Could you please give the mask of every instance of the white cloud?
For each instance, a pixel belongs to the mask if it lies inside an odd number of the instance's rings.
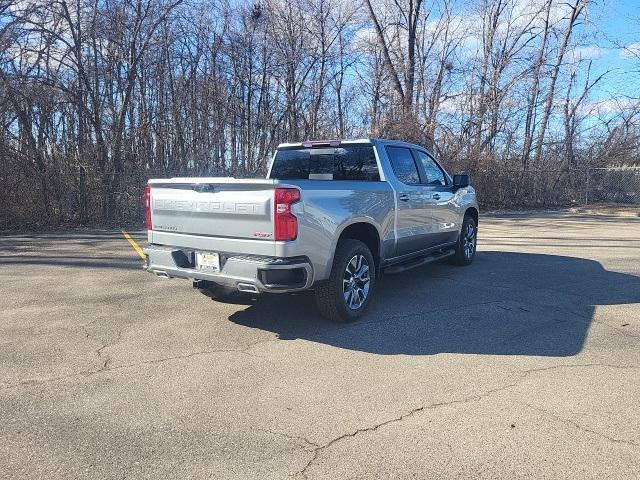
[[[353,46],[357,49],[365,49],[370,46],[376,44],[378,40],[377,35],[375,29],[372,25],[367,25],[355,31],[353,38]]]
[[[583,60],[593,60],[601,58],[607,54],[607,50],[594,45],[590,46],[576,47],[570,54],[571,58],[576,61]]]
[[[625,58],[640,58],[640,42],[636,42],[628,45],[620,49],[620,57]]]
[[[512,0],[514,25],[522,27],[529,26],[536,28],[543,28],[545,21],[545,8],[548,0]],[[566,20],[570,17],[572,11],[571,6],[568,2],[554,2],[551,6],[549,17],[549,22],[553,25]]]
[[[637,109],[640,105],[640,101],[629,98],[621,98],[617,99],[613,98],[612,99],[593,101],[585,104],[580,110],[582,114],[592,114],[603,115],[614,114]]]

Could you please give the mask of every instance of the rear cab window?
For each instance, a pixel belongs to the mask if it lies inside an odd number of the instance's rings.
[[[369,144],[362,145],[343,145],[336,147],[285,147],[278,150],[274,158],[269,177],[270,179],[293,180],[339,180],[362,181],[381,181],[373,146]]]

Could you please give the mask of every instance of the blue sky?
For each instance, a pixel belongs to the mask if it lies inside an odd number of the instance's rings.
[[[621,46],[628,46],[640,48],[640,0],[598,0],[596,4],[591,7],[588,18],[588,22],[584,29],[585,37],[581,42],[586,56],[593,56],[593,70],[596,75],[611,69],[611,73],[607,76],[593,93],[592,100],[607,100],[614,95],[628,95],[636,98],[640,97],[640,75],[636,72],[640,71],[640,59],[631,57]]]

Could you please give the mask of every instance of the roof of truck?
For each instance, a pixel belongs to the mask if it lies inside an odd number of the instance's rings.
[[[373,144],[378,143],[403,145],[407,146],[425,148],[427,147],[398,140],[380,138],[360,138],[356,139],[326,139],[310,140],[299,142],[293,142],[289,143],[287,142],[279,144],[277,148],[306,147],[325,145],[334,146],[345,144]]]
[[[359,139],[328,139],[308,140],[300,142],[287,142],[279,144],[277,148],[290,147],[297,147],[311,145],[333,144],[336,143],[342,144],[367,143],[372,143],[376,139],[364,138]]]

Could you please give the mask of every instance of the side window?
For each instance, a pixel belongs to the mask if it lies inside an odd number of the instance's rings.
[[[422,163],[425,173],[426,177],[425,182],[428,185],[446,185],[446,181],[444,173],[442,170],[430,156],[424,152],[416,149],[417,156]]]
[[[333,175],[334,180],[351,180],[374,181],[380,181],[380,177],[373,147],[367,146],[365,147],[358,147],[336,148],[334,156]]]
[[[420,184],[420,179],[417,167],[410,149],[402,147],[397,147],[387,146],[386,150],[389,157],[392,168],[396,176],[402,183],[409,184]]]

